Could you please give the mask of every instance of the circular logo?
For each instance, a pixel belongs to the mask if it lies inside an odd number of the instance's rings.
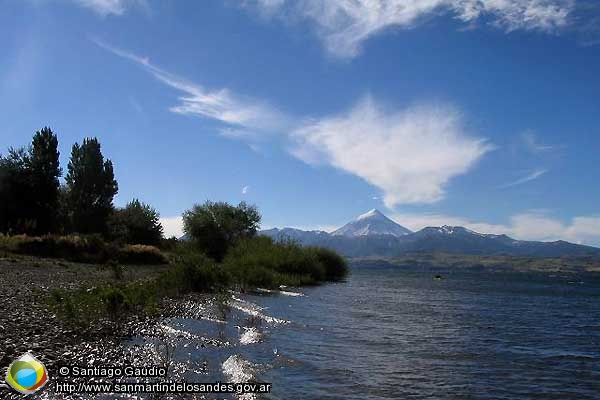
[[[6,378],[6,382],[17,391],[24,394],[30,394],[43,387],[48,380],[48,375],[46,369],[42,363],[30,354],[26,353],[17,360],[12,363],[8,369]]]

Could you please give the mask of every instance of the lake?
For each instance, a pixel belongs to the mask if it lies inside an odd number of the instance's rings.
[[[181,377],[193,381],[256,379],[273,384],[272,393],[257,398],[278,399],[503,399],[600,399],[600,279],[589,275],[553,275],[538,273],[445,272],[440,280],[432,272],[411,271],[389,266],[353,266],[346,282],[302,289],[302,296],[285,293],[233,294],[228,307],[216,307],[215,315],[207,318],[173,319],[166,324],[174,333],[175,359],[180,363]],[[201,348],[193,345],[195,336],[219,338],[226,346]]]

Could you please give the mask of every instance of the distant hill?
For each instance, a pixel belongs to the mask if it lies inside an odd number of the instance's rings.
[[[308,231],[292,228],[286,228],[280,229],[275,228],[261,231],[260,234],[271,237],[279,241],[287,239],[295,240],[304,245],[314,245],[323,240],[327,240],[330,236],[328,232],[315,230],[313,231]]]
[[[534,257],[574,257],[591,256],[600,258],[600,248],[575,244],[560,240],[552,242],[526,241],[517,240],[505,235],[500,235],[479,233],[460,226],[427,227],[417,232],[412,232],[388,218],[377,210],[372,210],[331,233],[320,231],[306,231],[290,228],[263,230],[259,233],[277,240],[292,239],[304,245],[318,245],[330,248],[348,257],[395,257],[410,253],[431,253],[435,252],[453,254]]]

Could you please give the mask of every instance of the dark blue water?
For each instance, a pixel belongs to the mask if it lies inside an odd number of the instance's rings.
[[[235,306],[224,309],[222,317],[226,324],[197,320],[173,321],[179,330],[229,339],[231,345],[216,349],[179,349],[179,357],[206,359],[213,369],[205,374],[203,380],[252,378],[273,383],[273,392],[263,398],[276,399],[600,399],[600,280],[587,276],[551,276],[544,274],[491,273],[477,272],[445,273],[443,280],[435,280],[433,273],[406,271],[395,267],[354,267],[347,282],[303,289],[304,297],[280,295],[236,295]],[[286,323],[270,320],[268,316],[290,321]],[[249,327],[256,336],[245,334]]]

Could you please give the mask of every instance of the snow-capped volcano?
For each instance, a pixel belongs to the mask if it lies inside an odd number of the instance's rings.
[[[361,215],[353,221],[347,224],[331,233],[331,235],[352,237],[372,235],[390,235],[398,237],[407,235],[412,233],[411,231],[393,221],[377,210],[373,209],[366,213]]]
[[[562,241],[546,242],[520,241],[505,235],[479,233],[460,226],[426,227],[414,233],[405,228],[374,209],[364,214],[330,234],[322,231],[305,231],[289,228],[261,231],[262,235],[268,236],[276,240],[292,239],[303,245],[310,246],[320,246],[332,249],[347,257],[393,257],[404,254],[415,253],[441,253],[475,255],[494,255],[528,257],[593,257],[600,260],[600,248],[578,245]]]

